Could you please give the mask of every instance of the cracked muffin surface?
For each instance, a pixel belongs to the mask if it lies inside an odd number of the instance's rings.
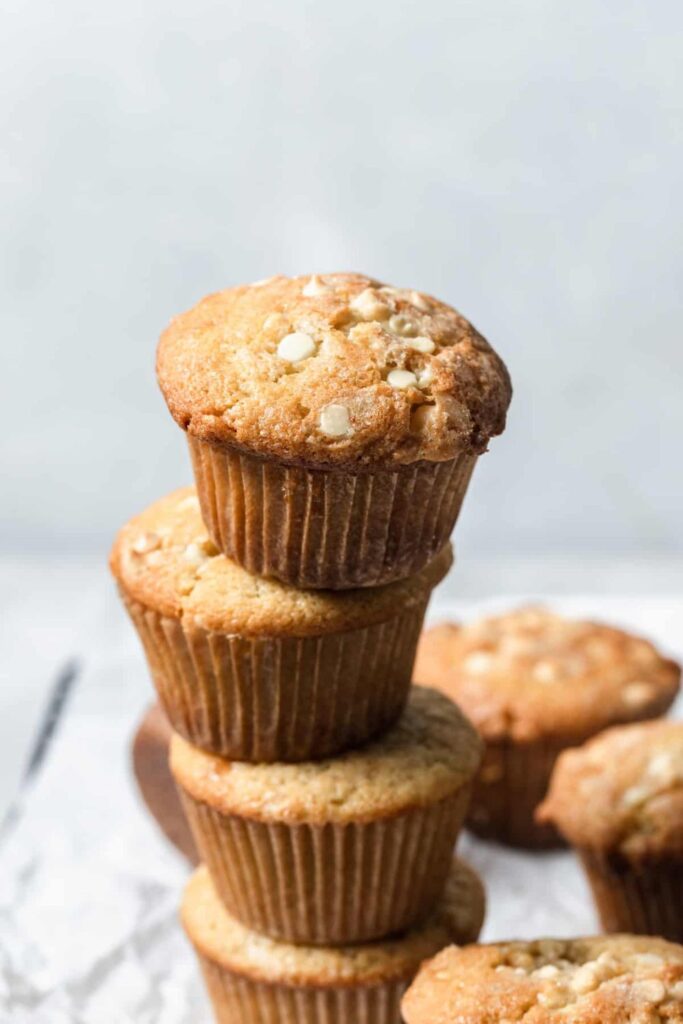
[[[683,1022],[683,947],[657,938],[617,935],[604,937],[558,940],[550,939],[445,949],[422,968],[401,1004],[407,1024],[511,1024],[667,1024]]]
[[[158,381],[174,419],[195,438],[219,446],[235,447],[260,456],[313,467],[398,465],[422,460],[443,461],[464,453],[482,453],[491,438],[503,431],[512,389],[506,367],[489,344],[463,316],[445,303],[416,290],[390,287],[361,274],[335,273],[291,278],[277,276],[266,281],[227,289],[204,298],[192,309],[174,318],[160,340],[157,357]]]
[[[110,559],[113,574],[133,599],[171,617],[181,618],[186,626],[195,625],[204,629],[244,635],[322,635],[366,626],[395,616],[397,609],[424,602],[432,588],[446,575],[453,561],[450,543],[423,570],[407,579],[375,588],[340,591],[303,591],[274,580],[257,577],[219,553],[209,538],[202,520],[195,489],[187,486],[161,499],[126,524],[117,535]]]

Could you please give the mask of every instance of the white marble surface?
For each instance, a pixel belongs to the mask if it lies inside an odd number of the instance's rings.
[[[45,684],[63,658],[77,652],[82,664],[81,675],[42,772],[24,794],[22,816],[0,846],[0,1018],[12,1024],[191,1024],[210,1019],[191,955],[177,926],[176,911],[186,867],[151,826],[131,784],[126,750],[135,721],[152,694],[137,643],[102,572],[92,566],[70,564],[47,574],[23,565],[19,579],[9,572],[11,600],[4,622],[8,642],[14,638],[3,683],[2,712],[5,794],[16,787],[21,752],[45,693]],[[490,897],[485,938],[588,932],[596,927],[583,880],[570,854],[528,856],[464,838],[461,848],[484,875]],[[683,599],[674,592],[680,577],[668,567],[644,569],[624,564],[591,572],[592,588],[604,593],[557,594],[552,603],[564,611],[606,617],[650,634],[676,656],[683,657]],[[481,594],[496,579],[497,605],[549,592],[553,566],[509,565],[500,581],[501,563],[456,571],[432,608],[432,617],[470,615],[492,605]],[[38,625],[27,632],[24,615],[42,605],[50,625]],[[623,592],[627,580],[639,584],[643,591]],[[30,581],[32,591],[21,608],[19,597]],[[13,735],[15,740],[11,762],[4,741]],[[454,599],[458,588],[468,599]],[[573,581],[570,568],[561,578]]]

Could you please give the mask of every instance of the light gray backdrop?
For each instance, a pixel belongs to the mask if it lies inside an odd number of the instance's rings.
[[[234,0],[116,0],[10,0],[0,43],[0,134],[2,138],[2,431],[2,546],[16,551],[102,551],[121,520],[189,475],[183,440],[156,392],[152,366],[156,337],[168,318],[211,289],[280,272],[355,269],[430,291],[456,304],[489,337],[508,362],[517,388],[508,431],[479,466],[460,538],[472,553],[681,553],[683,374],[681,229],[683,8],[679,1],[425,0],[421,3]]]

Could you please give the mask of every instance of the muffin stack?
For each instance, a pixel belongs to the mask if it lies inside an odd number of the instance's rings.
[[[482,754],[475,730],[446,696],[410,685],[416,646],[429,595],[451,566],[450,536],[477,456],[503,427],[511,390],[504,366],[482,337],[456,311],[418,292],[394,289],[355,274],[267,281],[214,294],[174,321],[162,337],[158,355],[159,382],[173,416],[187,432],[197,486],[165,497],[121,529],[110,558],[125,604],[141,637],[160,700],[174,729],[170,762],[204,867],[195,874],[185,894],[182,919],[202,965],[218,1019],[232,1024],[347,1021],[396,1024],[401,993],[423,959],[448,943],[476,939],[483,915],[483,894],[477,876],[451,856]]]

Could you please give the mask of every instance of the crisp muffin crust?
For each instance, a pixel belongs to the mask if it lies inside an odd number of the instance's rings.
[[[360,274],[338,273],[290,278],[279,276],[258,284],[235,287],[203,298],[193,309],[175,318],[160,339],[157,361],[158,379],[171,413],[179,425],[199,440],[309,467],[377,467],[425,460],[444,461],[464,452],[481,453],[491,437],[502,432],[511,395],[510,379],[504,364],[477,330],[453,308],[421,292],[389,287]]]
[[[380,738],[332,759],[294,764],[252,764],[223,760],[192,746],[175,734],[171,747],[171,768],[178,784],[196,800],[220,812],[265,821],[318,824],[371,821],[392,816],[445,799],[470,782],[480,763],[482,746],[475,731],[456,706],[442,694],[423,688],[413,688],[405,711],[399,721]]]
[[[677,664],[661,656],[650,642],[601,623],[568,620],[541,608],[523,608],[507,614],[478,621],[464,627],[445,623],[425,632],[420,643],[414,676],[418,682],[440,688],[460,705],[486,740],[495,741],[509,737],[523,742],[546,738],[579,742],[607,726],[656,716],[668,710],[678,691],[681,670]]]
[[[426,921],[400,937],[358,945],[335,947],[321,947],[294,945],[276,941],[247,929],[226,911],[218,898],[206,868],[202,867],[193,875],[186,889],[181,912],[183,924],[192,942],[202,954],[214,963],[253,980],[292,986],[333,987],[352,985],[372,985],[411,977],[422,961],[449,943],[470,941],[479,934],[484,914],[484,891],[477,875],[463,862],[455,859],[442,897]]]
[[[445,949],[423,968],[401,1003],[406,1024],[552,1024],[680,1024],[683,1020],[683,947],[657,938],[619,935],[608,937],[567,940],[543,940]]]
[[[314,636],[343,632],[394,618],[398,610],[422,603],[433,587],[446,575],[453,561],[450,544],[424,569],[408,579],[376,588],[341,591],[302,591],[273,580],[252,575],[217,551],[206,533],[194,488],[186,487],[158,501],[120,529],[109,560],[113,574],[130,597],[164,615],[182,619],[184,625],[218,632],[260,636]]]
[[[541,819],[554,822],[573,845],[610,852],[619,851],[634,859],[655,856],[683,856],[683,721],[658,721],[649,723],[618,727],[608,730],[580,748],[570,750],[561,755],[554,773],[548,797],[538,812]]]

